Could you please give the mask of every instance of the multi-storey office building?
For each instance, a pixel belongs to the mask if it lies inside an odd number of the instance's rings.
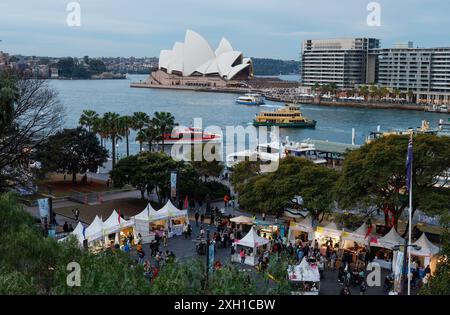
[[[375,83],[376,75],[376,56],[371,52],[379,47],[380,40],[372,38],[343,38],[341,39],[315,40],[307,40],[303,42],[301,58],[301,76],[303,84],[309,86],[316,84],[330,84],[334,83],[339,88],[351,88],[359,84],[368,84]]]
[[[377,51],[378,59],[378,77],[377,82],[382,86],[398,89],[403,92],[412,91],[415,95],[417,102],[436,103],[449,103],[450,99],[450,47],[448,48],[400,48],[380,49]]]

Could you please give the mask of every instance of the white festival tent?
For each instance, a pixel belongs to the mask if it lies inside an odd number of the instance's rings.
[[[140,213],[132,217],[134,221],[134,228],[135,238],[137,238],[138,234],[141,234],[143,243],[149,243],[154,237],[154,233],[150,233],[151,231],[150,224],[155,221],[162,220],[167,220],[167,216],[163,213],[159,213],[152,207],[149,202],[145,209]]]
[[[156,211],[159,215],[164,215],[169,218],[181,217],[186,216],[187,218],[187,210],[180,210],[171,203],[170,198],[167,202],[160,210]]]
[[[348,241],[352,241],[361,244],[368,244],[369,240],[369,235],[367,238],[366,236],[368,228],[367,224],[363,223],[358,229],[352,232],[343,232],[343,234],[342,238],[343,242]]]
[[[83,232],[84,228],[81,222],[79,222],[73,231],[67,236],[57,241],[60,242],[67,241],[71,235],[75,236],[80,244],[81,245],[82,245],[85,238],[85,237],[83,234]]]
[[[335,237],[337,238],[341,237],[342,233],[343,233],[341,229],[340,231],[337,226],[334,222],[330,222],[329,224],[324,227],[317,227],[316,231],[319,232],[324,235],[329,236]]]
[[[422,233],[421,237],[415,242],[412,244],[422,247],[418,250],[414,249],[414,247],[411,247],[411,255],[426,257],[430,257],[434,256],[438,254],[440,250],[439,247],[430,242],[426,236],[425,233]]]
[[[312,223],[312,217],[308,215],[306,218],[299,222],[295,222],[291,221],[289,228],[288,240],[292,241],[295,239],[295,235],[294,231],[297,231],[304,232],[308,233],[308,239],[311,240],[314,238],[314,232],[315,230]]]
[[[245,224],[252,225],[253,223],[253,219],[249,217],[245,216],[237,216],[239,217],[234,217],[230,219],[230,221],[239,224]]]
[[[320,275],[319,271],[317,267],[314,268],[306,259],[305,257],[304,257],[299,265],[291,266],[288,269],[288,275],[290,280],[293,281],[319,282],[320,282]]]
[[[103,235],[103,223],[102,219],[98,216],[96,214],[96,217],[86,229],[86,238],[87,238],[89,242],[91,242],[102,239]]]
[[[235,244],[246,247],[248,247],[252,248],[252,252],[250,256],[247,255],[245,259],[245,264],[251,265],[252,266],[256,265],[257,259],[256,254],[257,248],[265,245],[269,243],[269,240],[266,238],[260,237],[256,232],[253,227],[252,227],[248,233],[241,239],[239,240],[235,240]],[[239,254],[239,250],[238,249],[234,255],[234,259],[238,261],[240,260]]]
[[[390,231],[384,236],[380,238],[377,240],[377,244],[375,246],[381,247],[389,249],[393,249],[393,247],[398,245],[402,245],[406,242],[405,241],[397,232],[393,226]]]
[[[106,238],[109,234],[118,233],[122,230],[129,227],[132,227],[134,224],[133,220],[131,220],[127,221],[120,217],[116,210],[113,210],[112,214],[110,216],[107,220],[103,222],[103,234]]]

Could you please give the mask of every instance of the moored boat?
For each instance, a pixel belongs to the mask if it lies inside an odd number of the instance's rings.
[[[236,99],[236,103],[238,104],[245,105],[260,105],[264,104],[264,98],[262,95],[254,93],[249,93],[241,96]]]
[[[303,116],[298,105],[292,104],[286,104],[285,106],[274,111],[264,111],[257,115],[256,116],[253,122],[253,126],[276,126],[286,128],[315,128],[316,124],[316,121]]]

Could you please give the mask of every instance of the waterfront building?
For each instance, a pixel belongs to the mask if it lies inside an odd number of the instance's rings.
[[[147,83],[150,85],[193,87],[222,87],[238,85],[240,80],[247,80],[253,78],[253,69],[252,60],[244,57],[242,52],[234,50],[227,39],[222,38],[217,49],[213,50],[207,41],[199,34],[191,30],[187,30],[184,42],[176,42],[171,50],[161,50],[159,58],[158,70],[152,72]]]
[[[378,62],[378,83],[379,85],[397,89],[403,92],[413,92],[417,103],[440,104],[449,104],[450,98],[450,47],[438,48],[412,48],[412,46],[405,48],[389,48],[377,50]]]
[[[301,76],[303,84],[307,86],[312,86],[316,84],[334,84],[339,88],[343,89],[352,88],[356,85],[361,84],[370,84],[375,83],[376,77],[376,55],[372,53],[380,46],[380,40],[373,38],[339,38],[337,39],[311,40],[305,40],[302,45],[301,62]]]

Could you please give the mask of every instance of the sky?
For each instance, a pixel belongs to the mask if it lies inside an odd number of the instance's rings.
[[[298,60],[302,41],[308,39],[321,39],[341,37],[375,37],[381,39],[382,47],[390,47],[399,42],[413,41],[415,45],[421,47],[450,46],[450,21],[448,14],[450,7],[450,0],[234,0],[77,0],[0,0],[0,50],[13,54],[44,56],[108,57],[123,56],[147,57],[158,56],[161,49],[170,49],[175,41],[183,41],[186,29],[192,29],[205,37],[214,50],[222,37],[226,37],[236,50],[242,51],[245,56]],[[67,21],[67,5],[71,2],[78,2],[80,7],[80,26],[68,26]],[[368,25],[367,18],[371,12],[366,8],[371,1],[380,4],[380,25]]]

